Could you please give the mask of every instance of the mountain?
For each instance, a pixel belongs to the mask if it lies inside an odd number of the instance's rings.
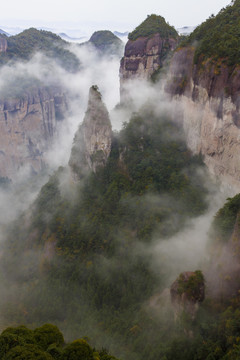
[[[69,42],[73,42],[82,43],[80,42],[86,41],[86,38],[88,37],[84,36],[78,38],[74,37],[72,37],[70,36],[65,33],[59,33],[58,35],[64,40]]]
[[[17,35],[6,38],[5,39],[7,42],[7,47],[6,51],[0,53],[0,64],[5,64],[10,60],[16,61],[21,60],[28,60],[38,51],[40,51],[53,60],[53,58],[64,68],[69,71],[73,72],[78,70],[79,66],[79,61],[75,55],[71,51],[67,49],[68,43],[63,40],[57,35],[47,31],[39,30],[33,28],[29,28],[31,29],[25,30]]]
[[[122,359],[146,359],[146,352],[149,360],[158,358],[173,339],[166,330],[174,327],[174,311],[170,309],[167,323],[160,313],[158,321],[147,309],[153,293],[162,291],[169,285],[169,279],[164,276],[164,258],[155,272],[151,250],[155,234],[165,240],[183,229],[188,220],[203,213],[207,206],[206,197],[208,192],[204,185],[207,175],[200,157],[192,155],[186,146],[181,128],[164,114],[158,116],[152,112],[151,106],[147,107],[140,113],[135,113],[119,134],[111,132],[107,111],[97,88],[92,86],[89,95],[89,102],[84,121],[76,134],[68,167],[58,169],[42,188],[34,203],[15,223],[10,229],[9,238],[2,247],[4,255],[0,260],[1,273],[11,289],[14,288],[14,298],[9,291],[7,303],[2,299],[0,303],[3,325],[12,315],[15,323],[36,324],[48,321],[56,323],[73,338],[82,334],[89,336],[95,347],[103,346]],[[15,307],[21,292],[21,309]],[[83,176],[73,177],[71,172],[77,173]],[[84,143],[77,144],[82,136]],[[93,161],[101,166],[92,166]],[[108,153],[103,156],[105,148]]]
[[[21,327],[8,329],[0,335],[1,351],[7,353],[5,359],[29,357],[69,359],[110,360],[106,347],[121,360],[211,360],[234,360],[239,358],[240,278],[239,274],[240,254],[240,194],[228,199],[212,218],[213,210],[221,199],[216,179],[239,189],[239,113],[240,109],[239,44],[239,24],[240,0],[235,0],[216,16],[212,16],[183,40],[161,16],[151,15],[130,34],[120,69],[122,95],[126,81],[142,78],[149,88],[157,93],[152,97],[143,95],[140,108],[127,117],[120,132],[112,132],[108,110],[96,85],[91,87],[85,115],[75,135],[68,165],[57,169],[42,188],[32,204],[11,224],[1,229],[0,255],[0,275],[2,295],[0,299],[1,327],[25,323],[32,327],[41,326],[43,322],[55,322],[70,342],[78,336],[90,336],[91,347],[82,338],[63,348],[63,337],[55,327],[31,330]],[[31,115],[26,112],[21,123],[43,109],[44,128],[48,137],[52,131],[52,118],[47,115],[55,112],[60,116],[65,108],[64,95],[44,88],[33,101],[29,92],[23,106]],[[21,104],[5,102],[2,114],[2,125],[18,116]],[[92,38],[101,51],[107,41],[101,32]],[[125,115],[131,112],[123,95],[119,108]],[[162,83],[168,96],[164,105],[160,101]],[[213,184],[204,162],[215,176]],[[156,76],[168,70],[166,78]],[[102,351],[94,351],[102,346]]]
[[[0,34],[8,36],[10,36],[10,34],[9,34],[3,30],[1,28],[0,30]]]
[[[124,32],[115,31],[113,32],[114,34],[115,35],[120,38],[125,37],[127,37],[129,33],[128,31]]]
[[[34,75],[22,74],[18,74],[16,70],[8,79],[3,82],[0,92],[0,116],[1,120],[0,147],[0,178],[6,178],[13,179],[18,171],[23,167],[27,166],[33,174],[38,173],[45,168],[45,164],[44,157],[46,152],[50,147],[54,139],[61,122],[67,114],[68,106],[66,91],[60,88],[59,81],[44,83],[45,80],[38,80]],[[79,59],[70,51],[69,44],[53,33],[45,31],[40,31],[32,28],[22,32],[15,36],[10,36],[0,35],[0,61],[1,65],[17,66],[19,61],[24,61],[27,69],[27,62],[39,51],[49,59],[49,61],[53,61],[69,72],[76,72],[79,68]]]
[[[178,33],[174,28],[167,24],[163,17],[155,15],[151,15],[132,32],[128,36],[129,39],[125,47],[124,57],[122,58],[120,68],[120,86],[121,96],[123,96],[124,88],[124,84],[130,79],[136,78],[141,79],[150,79],[152,75],[160,70],[169,53],[173,51],[177,45],[178,39]]]
[[[172,97],[177,97],[182,105],[182,119],[186,133],[188,146],[196,153],[204,154],[204,160],[211,172],[220,179],[224,186],[240,189],[239,156],[239,134],[240,121],[239,98],[240,93],[239,84],[239,66],[240,60],[238,51],[239,45],[239,20],[240,2],[236,0],[224,9],[216,16],[212,16],[199,26],[177,46],[177,36],[172,28],[161,19],[150,16],[129,36],[129,40],[125,48],[125,53],[120,65],[121,98],[124,99],[124,84],[130,79],[150,79],[157,80],[165,58],[171,56],[169,71],[165,66],[165,71],[168,75],[166,90]],[[166,38],[162,40],[161,35],[157,31],[162,31]],[[158,29],[158,22],[162,25]],[[150,37],[145,37],[148,32]]]
[[[82,45],[89,45],[94,47],[99,53],[99,54],[112,55],[116,55],[120,57],[121,57],[122,53],[123,53],[124,45],[122,41],[110,31],[106,30],[100,30],[102,31],[97,31],[93,33],[88,42],[87,42]]]
[[[190,148],[195,152],[201,152],[210,171],[222,181],[227,186],[231,186],[236,189],[240,189],[239,174],[240,164],[238,154],[240,150],[239,145],[239,126],[240,122],[239,101],[240,92],[239,85],[240,73],[239,69],[240,59],[238,51],[239,45],[239,21],[240,1],[236,1],[219,12],[218,16],[212,16],[194,30],[188,38],[183,41],[173,56],[170,67],[170,76],[167,91],[174,96],[180,96],[180,101],[184,100],[183,113],[183,119]]]
[[[69,164],[76,177],[82,177],[91,170],[96,172],[98,168],[105,165],[110,154],[112,137],[112,128],[108,112],[105,105],[102,101],[102,97],[97,86],[91,86],[89,93],[88,107],[83,122],[76,133],[70,157]]]
[[[177,30],[180,35],[188,35],[190,34],[195,30],[196,26],[185,26],[181,28],[178,28]]]

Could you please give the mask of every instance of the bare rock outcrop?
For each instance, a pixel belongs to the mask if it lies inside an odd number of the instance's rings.
[[[122,95],[124,89],[124,85],[128,80],[135,79],[142,79],[149,80],[155,71],[159,69],[162,65],[167,53],[174,50],[177,44],[177,40],[173,38],[166,38],[162,37],[159,33],[152,34],[154,35],[140,37],[135,40],[129,40],[126,45],[125,49],[124,56],[121,61],[120,68],[120,91]]]
[[[77,178],[81,177],[91,169],[94,173],[100,167],[105,165],[109,156],[111,150],[112,136],[112,128],[107,109],[105,105],[102,101],[102,97],[97,86],[91,86],[89,93],[89,97],[87,110],[83,122],[76,133],[70,157],[69,164],[74,174]]]
[[[0,36],[0,52],[6,52],[7,50],[7,46],[8,46],[6,38]]]
[[[205,291],[204,278],[201,271],[197,270],[199,271],[191,272],[189,271],[181,273],[174,283],[172,284],[170,289],[171,301],[173,305],[175,313],[176,319],[183,311],[191,317],[192,321],[195,317],[198,309],[199,304],[204,300],[205,296]]]
[[[67,101],[65,96],[61,89],[56,87],[46,88],[47,87],[37,88],[37,87],[25,92],[20,96],[16,97],[0,98],[0,177],[4,177],[13,178],[16,172],[23,166],[29,165],[33,172],[39,172],[44,166],[43,156],[45,152],[51,144],[56,130],[58,121],[62,120],[67,109]]]
[[[194,153],[203,153],[204,160],[210,171],[214,175],[225,185],[230,187],[233,193],[240,190],[240,159],[239,155],[240,151],[240,67],[236,66],[231,70],[223,61],[214,62],[210,59],[202,63],[194,64],[194,48],[186,47],[176,51],[171,62],[169,79],[166,88],[167,91],[178,100],[182,107],[183,123],[188,145]]]

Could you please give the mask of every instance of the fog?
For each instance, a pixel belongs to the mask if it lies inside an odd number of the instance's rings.
[[[164,91],[164,86],[166,79],[162,78],[160,82],[155,84],[141,80],[131,81],[127,83],[124,90],[129,96],[129,107],[120,104],[119,81],[119,58],[100,56],[94,49],[72,45],[71,50],[78,58],[81,64],[79,72],[73,74],[66,71],[42,54],[38,53],[27,63],[20,62],[12,65],[2,67],[0,71],[0,93],[5,95],[10,92],[15,79],[23,79],[38,82],[46,86],[57,85],[64,89],[67,95],[69,108],[66,117],[59,125],[54,140],[49,149],[44,155],[44,160],[47,165],[47,170],[40,176],[31,177],[27,168],[23,168],[17,175],[12,184],[0,191],[0,225],[4,225],[4,231],[1,232],[0,240],[3,244],[5,239],[9,238],[7,225],[26,209],[24,225],[28,222],[34,209],[31,205],[36,198],[41,187],[56,170],[61,166],[67,167],[74,136],[84,117],[87,107],[89,89],[93,84],[98,86],[109,112],[114,131],[119,131],[124,123],[129,120],[132,114],[149,109],[158,117],[168,116],[178,124],[182,124],[182,117],[181,104],[169,97]],[[172,283],[181,272],[186,271],[205,270],[211,259],[208,251],[209,231],[214,214],[224,202],[228,194],[221,193],[217,185],[211,181],[206,169],[198,168],[195,175],[196,179],[201,178],[208,190],[208,209],[203,215],[186,221],[181,231],[167,238],[159,236],[159,227],[156,228],[148,244],[137,242],[129,249],[134,252],[137,258],[151,258],[151,268],[158,278],[164,279],[164,285],[159,289],[159,293],[170,287]],[[23,297],[34,289],[33,304],[28,304],[30,308],[41,304],[41,295],[36,290],[45,274],[43,269],[45,262],[51,264],[56,242],[54,235],[50,242],[46,243],[43,250],[31,248],[18,257],[15,264],[20,272],[9,274],[9,278],[4,278],[4,285],[0,284],[0,289],[4,295],[1,304],[3,311],[8,303],[17,304],[19,293]],[[182,205],[166,194],[160,196],[150,195],[141,198],[144,203],[143,211],[148,211],[154,207],[163,206],[167,208],[176,209]],[[81,318],[90,320],[88,326],[81,328],[88,332],[91,324],[94,329],[94,335],[107,344],[95,313],[91,312],[88,303],[81,300],[76,313],[84,312]],[[102,256],[99,261],[99,277],[110,283],[111,274],[115,274],[122,265],[121,259],[122,255],[120,251],[117,255],[118,262]],[[71,328],[71,317],[72,313],[69,308],[63,324],[62,319],[63,315],[56,305],[56,320],[69,339],[77,335],[78,328],[75,323]],[[60,192],[68,201],[75,201],[74,191],[67,190],[71,174],[67,169],[65,175],[60,176]],[[57,300],[66,284],[59,282],[57,287],[48,288],[49,302]],[[123,228],[119,228],[113,241],[119,244],[123,244],[129,242]],[[177,228],[178,218],[173,209],[171,215],[163,226]],[[70,296],[78,298],[81,294],[81,281],[71,291]],[[32,271],[36,270],[38,264],[40,279],[32,279]],[[131,196],[127,201],[134,207],[140,204]],[[33,229],[30,233],[31,237],[29,241],[39,241]],[[108,341],[114,348],[119,340],[115,338]],[[54,265],[56,270],[61,268],[61,261]],[[24,289],[21,288],[20,278],[24,278]],[[49,209],[45,209],[45,215],[50,218]],[[172,137],[178,140],[179,135],[173,133]],[[139,279],[137,274],[130,274],[133,278]],[[131,269],[132,264],[122,263]],[[68,304],[68,293],[64,301]],[[22,321],[29,318],[22,315]],[[9,279],[11,285],[5,287]],[[49,228],[45,235],[47,240]],[[91,262],[85,265],[91,267]],[[36,322],[42,321],[38,317]],[[45,283],[46,288],[50,283]]]

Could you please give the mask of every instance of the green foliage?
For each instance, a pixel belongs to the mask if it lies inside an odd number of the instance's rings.
[[[4,358],[6,360],[51,360],[53,359],[51,355],[41,350],[38,346],[31,344],[27,344],[23,346],[17,346],[13,348],[8,352]]]
[[[116,358],[111,356],[107,351],[103,350],[99,353],[95,350],[83,339],[76,340],[64,347],[64,342],[63,335],[55,325],[50,324],[46,324],[32,331],[24,326],[8,328],[1,333],[0,338],[0,358],[4,360],[14,360],[12,359],[21,360],[49,360],[53,359],[68,360],[108,360],[113,359],[117,360]]]
[[[104,30],[102,31],[98,31],[94,32],[89,41],[89,43],[93,44],[95,47],[101,51],[106,52],[113,53],[117,53],[121,52],[122,53],[124,46],[122,41],[110,31]]]
[[[195,59],[196,63],[205,59],[211,58],[215,60],[222,59],[226,59],[228,65],[232,66],[240,63],[240,54],[239,50],[240,44],[240,20],[239,16],[240,6],[240,2],[237,0],[234,3],[221,10],[217,16],[212,16],[194,30],[188,38],[184,41],[182,45],[187,44],[192,44],[196,46]]]
[[[215,216],[212,226],[212,232],[214,232],[214,236],[221,241],[225,241],[229,240],[230,237],[233,232],[235,223],[236,223],[237,216],[240,210],[240,194],[238,194],[232,198],[228,198],[227,201],[223,207],[219,210]]]
[[[7,272],[9,281],[15,281],[17,275],[18,283],[24,284],[25,294],[20,287],[22,306],[27,309],[27,314],[22,314],[28,323],[57,322],[66,324],[71,323],[71,333],[78,334],[79,328],[83,334],[89,334],[97,346],[107,346],[122,358],[141,359],[146,357],[150,360],[157,358],[165,351],[163,343],[169,327],[173,326],[173,314],[169,315],[170,320],[158,322],[142,310],[142,304],[149,299],[156,290],[161,292],[168,284],[162,265],[156,273],[152,266],[152,253],[137,251],[143,245],[150,248],[155,236],[166,239],[182,229],[187,218],[200,214],[206,209],[204,181],[196,170],[203,165],[200,157],[193,156],[186,146],[181,129],[165,115],[158,117],[147,108],[140,114],[135,114],[118,135],[114,135],[110,157],[105,167],[83,178],[79,184],[66,183],[69,174],[62,168],[57,171],[42,188],[28,216],[27,227],[19,228],[25,222],[21,219],[11,231],[11,241],[6,243],[10,250],[5,249],[5,255],[1,263],[1,269],[3,273]],[[50,344],[42,344],[46,332],[44,327],[42,339],[34,337],[42,349],[52,355],[66,356],[67,350],[61,355],[57,342],[57,350]],[[25,256],[29,248],[31,258],[34,251],[41,256],[34,258],[34,264]],[[117,340],[109,346],[109,337],[113,337]],[[6,304],[7,314],[11,313],[11,305]],[[109,359],[109,354],[101,354],[103,360]],[[153,345],[155,350],[149,351]],[[39,328],[34,333],[39,333]]]
[[[80,339],[72,342],[71,344],[67,345],[65,349],[64,349],[60,359],[63,360],[94,360],[93,351],[86,341],[82,339]]]
[[[8,45],[7,52],[0,54],[0,64],[4,64],[10,60],[16,61],[17,60],[29,60],[35,53],[39,51],[43,53],[49,57],[54,59],[64,68],[69,71],[74,72],[78,70],[79,66],[79,61],[75,55],[71,51],[67,49],[68,43],[61,39],[59,36],[48,31],[39,30],[32,28],[24,31],[17,35],[13,36],[7,38]]]
[[[183,274],[180,274],[179,278],[178,279],[178,292],[180,295],[184,293],[186,293],[189,299],[201,301],[203,301],[204,297],[203,295],[204,283],[204,277],[201,271],[197,270],[198,271],[195,271],[193,275],[189,276],[190,277],[186,280]]]
[[[60,346],[63,345],[64,341],[62,333],[61,333],[57,327],[51,324],[46,324],[34,330],[34,337],[43,350],[47,350],[51,344],[56,344],[56,346]]]
[[[149,37],[157,33],[158,33],[164,38],[169,38],[171,37],[177,39],[178,35],[177,31],[171,26],[167,23],[163,17],[153,14],[149,16],[148,15],[147,19],[142,22],[133,32],[129,33],[128,38],[130,40],[135,41],[137,38],[142,37]]]

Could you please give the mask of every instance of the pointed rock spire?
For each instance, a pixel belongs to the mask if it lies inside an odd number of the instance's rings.
[[[69,163],[72,170],[77,177],[81,177],[90,170],[96,172],[97,168],[105,165],[109,156],[111,150],[112,134],[112,129],[108,111],[105,105],[102,101],[102,97],[97,86],[91,86],[89,93],[89,97],[87,110],[83,121],[75,135]]]

